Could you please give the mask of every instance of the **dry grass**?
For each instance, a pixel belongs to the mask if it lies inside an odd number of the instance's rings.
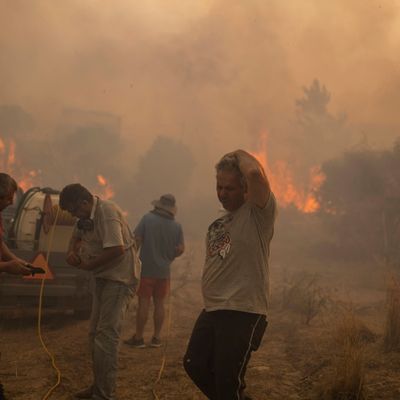
[[[349,341],[343,348],[343,355],[337,361],[335,375],[331,392],[332,399],[337,400],[356,400],[363,399],[363,391],[364,377],[362,349],[353,345]]]
[[[363,354],[365,350],[366,342],[373,340],[374,336],[364,324],[355,317],[353,312],[347,311],[340,319],[334,332],[334,341],[337,352],[334,357],[333,362],[333,375],[331,375],[330,381],[325,384],[325,388],[321,390],[319,398],[323,399],[338,400],[360,400],[364,399],[363,390],[365,371],[364,373],[364,361]]]
[[[386,351],[396,350],[400,350],[400,283],[399,279],[393,276],[390,280],[388,285],[387,292],[387,313],[385,330],[384,337],[384,346]]]
[[[376,342],[377,337],[360,319],[356,317],[352,309],[348,309],[341,312],[334,334],[334,340],[336,344],[342,347],[349,345],[356,347],[364,346],[367,343]]]
[[[302,316],[303,321],[308,325],[320,312],[324,308],[328,302],[328,297],[318,285],[318,279],[315,274],[311,275],[305,272],[301,272],[293,276],[285,278],[282,294],[282,307],[285,309],[289,309],[298,313]]]

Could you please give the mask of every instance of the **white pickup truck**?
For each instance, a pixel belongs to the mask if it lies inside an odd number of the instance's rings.
[[[0,274],[0,307],[33,306],[38,306],[41,282],[44,278],[43,307],[54,307],[65,310],[70,309],[78,319],[86,319],[90,317],[91,310],[90,275],[67,264],[65,259],[70,237],[76,220],[67,212],[61,210],[58,205],[59,197],[59,191],[49,188],[41,188],[35,187],[30,189],[17,200],[16,204],[3,211],[3,220],[5,231],[5,240],[10,249],[18,256],[28,261],[34,266],[42,268],[45,273],[24,277]]]

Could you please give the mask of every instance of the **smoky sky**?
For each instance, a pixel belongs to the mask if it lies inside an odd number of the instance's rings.
[[[302,96],[303,88],[317,79],[330,91],[329,112],[333,115],[345,113],[348,127],[346,143],[339,149],[344,150],[367,135],[370,143],[377,146],[389,145],[398,134],[398,106],[400,102],[398,59],[400,35],[399,4],[395,1],[340,0],[325,2],[317,0],[239,0],[144,1],[120,0],[109,2],[97,0],[30,1],[16,0],[0,0],[0,104],[15,104],[32,114],[36,121],[35,136],[57,135],[56,125],[60,115],[66,108],[102,111],[116,115],[121,120],[121,136],[126,139],[121,165],[134,170],[157,136],[170,136],[189,146],[194,155],[198,179],[193,179],[193,191],[210,183],[213,165],[222,154],[235,148],[256,149],[261,132],[268,132],[268,150],[274,159],[289,157],[308,158],[307,145],[301,146],[302,152],[298,152],[298,130],[295,124],[295,101]]]

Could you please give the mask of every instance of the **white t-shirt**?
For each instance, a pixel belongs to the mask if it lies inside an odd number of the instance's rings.
[[[273,235],[276,212],[276,201],[272,192],[265,207],[261,208],[247,202],[236,211],[227,213],[213,222],[209,227],[206,239],[206,257],[202,281],[202,289],[206,311],[225,310],[233,310],[266,315],[268,306],[269,286],[269,268],[268,263],[270,242]]]
[[[94,229],[91,231],[83,231],[76,229],[74,235],[81,239],[80,257],[87,262],[100,255],[104,248],[119,246],[124,246],[124,254],[104,265],[98,267],[92,271],[95,278],[102,278],[121,282],[127,284],[131,284],[135,282],[134,262],[134,254],[135,250],[133,236],[130,232],[128,225],[121,211],[117,205],[110,201],[99,199],[95,207],[93,219]]]

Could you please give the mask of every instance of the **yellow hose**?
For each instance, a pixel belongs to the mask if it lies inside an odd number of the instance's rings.
[[[38,312],[38,321],[37,319],[38,336],[43,348],[50,358],[54,369],[57,375],[57,383],[51,387],[42,399],[43,400],[48,399],[54,390],[60,385],[61,379],[61,373],[56,364],[55,359],[52,353],[48,349],[42,337],[41,329],[42,309],[43,298],[45,278],[42,278],[40,290]],[[47,244],[46,260],[47,268],[49,265],[49,258],[52,245],[54,237],[55,228],[59,214],[60,209],[58,206],[56,215],[52,225],[50,233]]]

